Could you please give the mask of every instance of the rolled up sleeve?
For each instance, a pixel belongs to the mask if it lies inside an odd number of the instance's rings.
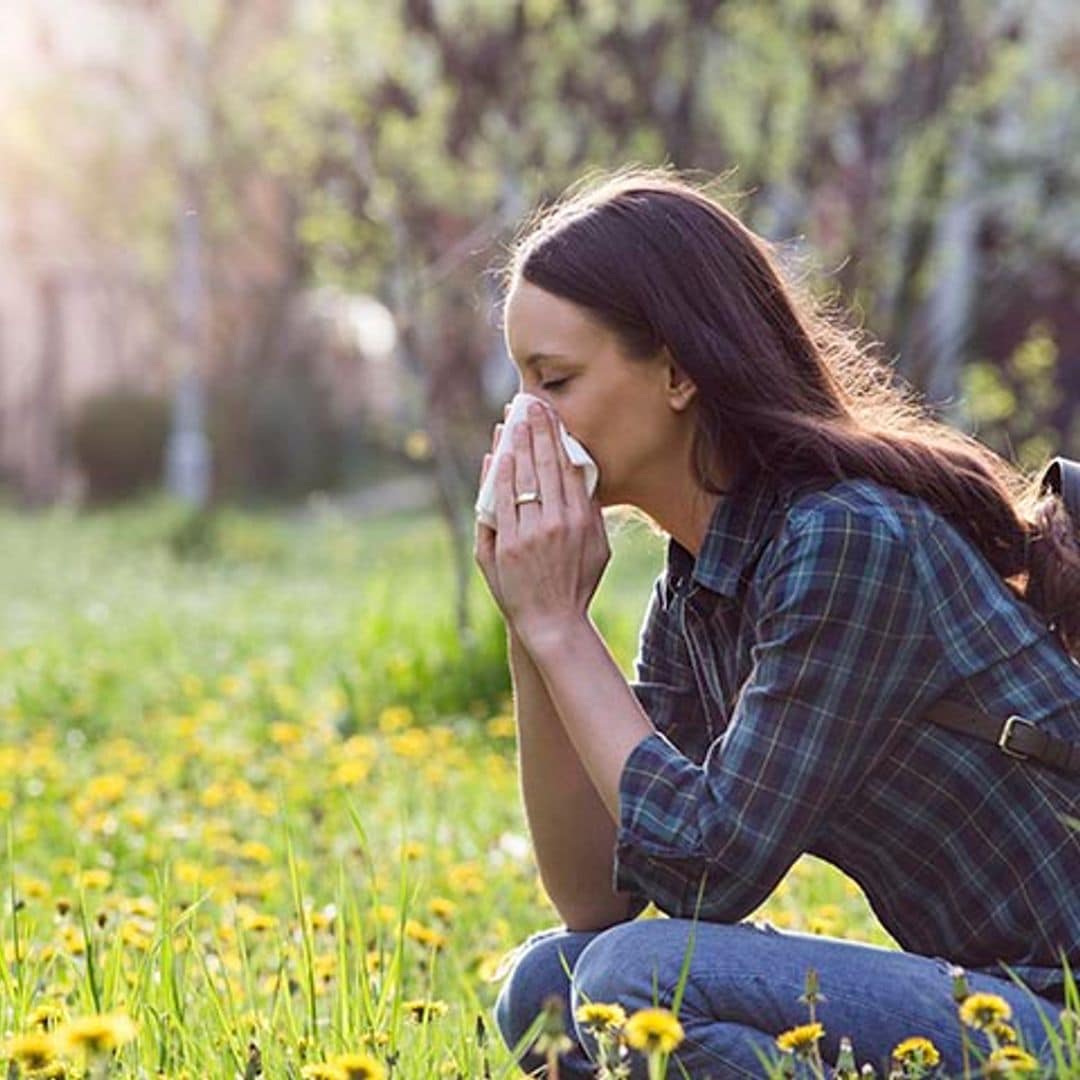
[[[704,723],[703,708],[684,639],[665,602],[664,574],[657,578],[643,622],[634,663],[635,678],[628,683],[657,731],[646,740],[657,738],[677,756],[679,752],[663,733],[700,729]],[[634,896],[631,917],[635,916],[648,905],[650,896],[643,892],[634,879],[623,877],[620,881],[617,872],[613,884],[617,891],[630,893]]]
[[[620,820],[616,839],[615,888],[640,892],[673,916],[732,922],[745,917],[765,899],[798,856],[805,851],[837,803],[856,794],[865,772],[888,751],[905,719],[917,714],[945,688],[948,673],[935,643],[904,535],[881,517],[837,504],[792,512],[751,582],[757,614],[751,673],[741,688],[726,730],[711,744],[701,765],[690,760],[660,731],[649,734],[631,750],[620,778]]]

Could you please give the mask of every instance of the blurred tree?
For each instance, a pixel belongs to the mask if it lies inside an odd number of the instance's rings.
[[[458,570],[459,622],[467,624],[466,589],[471,572],[472,494],[499,403],[489,398],[491,364],[500,352],[491,311],[501,297],[489,267],[526,208],[551,197],[592,167],[665,162],[723,180],[727,201],[754,229],[782,243],[794,274],[813,251],[809,272],[817,289],[841,291],[910,379],[959,422],[984,421],[979,397],[1001,400],[985,370],[962,382],[962,365],[974,355],[992,367],[1004,362],[1032,318],[1013,316],[1019,330],[998,341],[973,333],[1009,302],[1054,278],[1059,284],[1045,333],[1062,345],[1056,371],[1071,379],[1068,349],[1080,326],[1074,295],[1079,255],[1072,244],[1080,174],[1072,67],[1080,37],[1052,1],[787,0],[769,5],[755,0],[438,0],[203,0],[191,7],[208,44],[209,151],[202,172],[216,371],[242,389],[251,373],[288,365],[291,299],[308,284],[374,292],[394,312],[402,363],[417,381],[416,414],[401,417],[403,433],[422,423],[430,438]],[[170,247],[176,126],[170,111],[128,140],[84,103],[69,114],[102,133],[141,179],[127,200],[107,202],[121,172],[101,165],[92,192],[71,184],[93,217],[128,237],[163,281]],[[1039,399],[1027,431],[1063,430],[1075,420],[1075,400]],[[170,27],[182,8],[127,0],[101,0]],[[1014,381],[1007,364],[997,375],[1007,389]],[[81,160],[74,138],[68,160]]]
[[[963,371],[963,384],[968,411],[980,439],[1025,468],[1034,471],[1058,452],[1067,453],[1071,447],[1060,445],[1060,435],[1048,422],[1062,396],[1058,347],[1045,323],[1037,322],[1030,326],[1026,336],[1001,365],[981,360],[970,363]]]
[[[256,75],[259,122],[269,161],[295,194],[315,277],[375,291],[395,312],[404,360],[425,386],[424,407],[459,570],[459,615],[464,626],[476,470],[498,411],[483,393],[491,299],[477,284],[495,246],[526,206],[554,194],[592,165],[668,162],[716,176],[737,163],[748,223],[782,241],[801,230],[822,264],[840,267],[831,280],[813,269],[821,289],[833,286],[855,300],[907,376],[943,407],[955,406],[976,296],[974,246],[984,211],[972,203],[987,171],[991,135],[1031,68],[1024,21],[1010,6],[951,0],[925,7],[900,0],[798,0],[768,5],[746,0],[701,0],[676,6],[657,0],[523,0],[502,4],[421,0],[322,0],[297,11],[293,31]],[[799,245],[788,242],[794,269]]]

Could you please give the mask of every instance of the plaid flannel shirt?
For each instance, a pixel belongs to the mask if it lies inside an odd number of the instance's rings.
[[[635,897],[635,914],[649,901],[671,916],[692,918],[701,888],[700,919],[729,922],[747,917],[765,900],[798,856],[807,851],[834,864],[858,883],[882,924],[904,949],[1006,977],[1003,961],[1036,991],[1060,997],[1061,953],[1080,971],[1080,833],[1067,819],[1080,817],[1080,779],[1009,756],[994,746],[923,720],[924,709],[941,696],[1004,717],[1016,713],[1064,738],[1080,740],[1080,672],[1033,608],[1016,597],[974,546],[923,501],[867,480],[847,480],[803,490],[765,484],[720,498],[696,560],[672,538],[643,623],[632,687],[655,727],[630,753],[621,776],[613,887]]]

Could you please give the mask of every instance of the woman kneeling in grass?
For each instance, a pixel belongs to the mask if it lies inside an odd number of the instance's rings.
[[[1080,736],[1080,568],[1065,507],[979,442],[935,420],[846,327],[783,276],[775,250],[705,192],[665,170],[620,172],[570,193],[520,238],[509,267],[504,331],[522,389],[542,399],[498,463],[495,528],[478,522],[475,557],[508,625],[524,803],[542,880],[565,925],[536,933],[520,947],[495,1009],[502,1036],[513,1048],[551,995],[561,995],[575,1040],[559,1057],[562,1078],[595,1075],[596,1044],[576,1016],[583,1002],[617,1003],[629,1010],[672,1003],[684,955],[691,955],[679,1016],[685,1036],[673,1056],[691,1077],[760,1076],[780,1033],[804,1023],[807,969],[818,972],[822,1057],[835,1062],[842,1036],[879,1068],[908,1036],[931,1039],[947,1072],[961,1069],[962,1047],[949,966],[965,967],[970,990],[1004,998],[1027,1048],[1039,1053],[1063,1006],[1064,964],[1080,965],[1080,834],[1064,819],[1080,807],[1080,774],[929,720],[930,706],[970,709],[1079,743]],[[627,683],[587,613],[610,554],[601,509],[635,506],[668,536],[667,555],[642,627],[633,683]],[[902,951],[745,921],[804,851],[829,861],[855,880]],[[560,421],[600,467],[593,497],[560,441]],[[633,920],[649,901],[671,918]],[[545,1059],[528,1049],[522,1066],[542,1069]]]

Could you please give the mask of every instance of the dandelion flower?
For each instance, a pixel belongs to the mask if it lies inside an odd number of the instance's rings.
[[[624,1032],[627,1043],[632,1047],[647,1053],[659,1051],[667,1053],[673,1050],[682,1042],[684,1035],[682,1026],[678,1020],[669,1010],[661,1008],[648,1008],[637,1011],[626,1021]]]
[[[40,1033],[31,1033],[13,1037],[4,1046],[4,1055],[17,1062],[26,1072],[44,1069],[52,1062],[56,1055],[56,1045],[52,1036]]]
[[[506,714],[500,714],[491,718],[486,725],[487,734],[491,737],[498,738],[510,738],[516,735],[517,727],[514,717]]]
[[[106,1053],[134,1039],[137,1032],[136,1024],[125,1013],[112,1013],[77,1018],[62,1026],[57,1033],[58,1041],[70,1050],[94,1055]]]
[[[1017,1046],[1003,1046],[993,1051],[989,1056],[986,1063],[986,1073],[991,1076],[998,1075],[1011,1075],[1015,1073],[1024,1074],[1038,1071],[1040,1067],[1038,1061],[1030,1054]]]
[[[453,919],[457,909],[457,905],[453,901],[443,897],[434,897],[428,903],[428,909],[433,916],[447,922]]]
[[[1016,1032],[1014,1028],[1004,1021],[1000,1021],[988,1027],[988,1033],[1003,1044],[1014,1044],[1016,1041]]]
[[[424,925],[413,919],[408,919],[405,924],[404,930],[407,937],[423,945],[430,946],[441,950],[447,943],[447,936],[438,931]]]
[[[347,1073],[339,1066],[331,1062],[320,1062],[304,1065],[301,1069],[301,1077],[305,1080],[348,1080]]]
[[[591,1002],[579,1006],[575,1014],[578,1022],[589,1028],[598,1034],[607,1034],[623,1026],[626,1021],[626,1013],[621,1005],[597,1002]]]
[[[960,1005],[959,1011],[961,1020],[968,1026],[978,1029],[987,1029],[998,1023],[1010,1020],[1012,1013],[1011,1007],[1005,999],[995,994],[983,992],[976,992],[968,996]]]
[[[262,913],[243,906],[239,911],[241,928],[254,933],[265,933],[277,927],[277,920],[275,916],[266,913]]]
[[[904,1039],[893,1049],[892,1056],[897,1062],[914,1064],[925,1068],[936,1066],[940,1060],[940,1055],[934,1044],[925,1037],[916,1036]]]
[[[347,1053],[335,1057],[332,1062],[341,1070],[347,1080],[385,1080],[386,1070],[380,1061],[376,1058],[363,1053]]]
[[[390,734],[401,730],[407,727],[412,723],[413,715],[410,709],[406,706],[391,706],[383,709],[379,716],[378,727],[385,734]]]
[[[434,1000],[415,999],[404,1002],[405,1007],[416,1021],[421,1022],[439,1016],[445,1015],[448,1010],[448,1006],[444,1001]]]
[[[33,1008],[27,1018],[27,1022],[29,1026],[43,1029],[47,1031],[54,1029],[64,1016],[64,1011],[60,1003],[53,1001],[44,1001]]]
[[[782,1033],[776,1037],[777,1044],[781,1050],[804,1054],[809,1052],[824,1033],[823,1025],[819,1022],[813,1022],[792,1028]]]

